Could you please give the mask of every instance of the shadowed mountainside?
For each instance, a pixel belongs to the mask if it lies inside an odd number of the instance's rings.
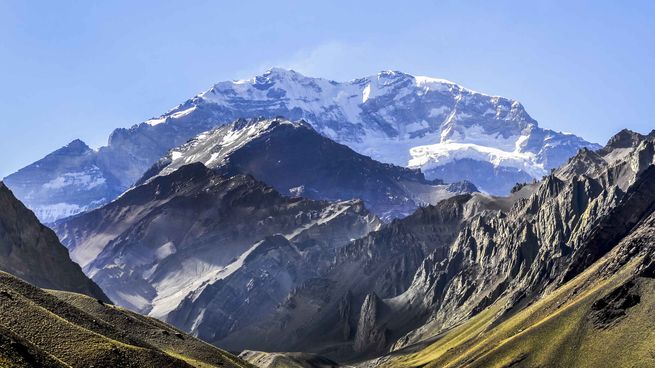
[[[86,277],[79,266],[71,260],[67,250],[59,241],[54,232],[40,223],[34,214],[21,203],[4,184],[0,181],[0,270],[8,272],[40,287],[70,291],[86,294],[102,300],[108,302],[109,300],[98,286],[92,281]]]

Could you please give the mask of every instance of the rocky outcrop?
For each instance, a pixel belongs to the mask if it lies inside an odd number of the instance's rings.
[[[374,353],[383,353],[388,343],[387,338],[387,332],[385,328],[379,324],[384,312],[384,303],[373,293],[366,296],[360,310],[356,335],[354,341],[354,350],[359,353],[373,352]]]
[[[591,307],[591,317],[596,327],[601,329],[605,329],[610,327],[625,317],[628,310],[640,303],[641,298],[639,292],[638,286],[632,279],[624,284],[616,288],[610,293],[594,302]]]
[[[503,297],[482,312],[471,317],[454,328],[443,331],[434,337],[384,356],[358,365],[364,367],[428,366],[434,367],[449,366],[486,367],[510,364],[517,367],[554,366],[629,366],[636,362],[652,366],[655,360],[650,351],[650,340],[643,337],[653,335],[655,328],[651,315],[655,300],[652,292],[655,281],[652,277],[652,260],[655,213],[650,213],[632,231],[604,256],[575,278],[545,294],[529,300],[529,307],[506,309],[513,301]]]

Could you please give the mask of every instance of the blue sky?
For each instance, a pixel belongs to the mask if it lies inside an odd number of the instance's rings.
[[[655,72],[655,1],[422,1],[402,2],[380,1],[222,1],[46,1],[0,0],[0,178],[78,137],[95,147],[103,145],[113,128],[129,126],[162,113],[218,81],[250,77],[274,66],[293,68],[307,75],[346,80],[390,69],[448,79],[482,92],[518,99],[541,126],[574,133],[601,144],[624,126],[645,133],[654,128]]]

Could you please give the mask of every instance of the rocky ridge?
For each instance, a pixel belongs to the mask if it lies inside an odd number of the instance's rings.
[[[459,182],[446,184],[439,180],[426,180],[420,171],[381,163],[360,154],[317,133],[310,125],[303,121],[293,122],[283,119],[254,119],[250,120],[240,120],[201,134],[188,142],[172,150],[152,167],[137,184],[147,181],[153,177],[168,174],[184,165],[199,162],[210,168],[230,175],[239,174],[249,174],[273,187],[282,194],[322,200],[337,201],[356,199],[363,200],[367,208],[385,220],[407,216],[419,207],[434,203],[457,194],[476,192],[477,188],[469,182]]]

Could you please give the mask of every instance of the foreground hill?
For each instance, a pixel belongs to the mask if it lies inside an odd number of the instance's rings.
[[[54,232],[40,223],[36,216],[20,202],[4,184],[0,181],[0,270],[10,273],[41,287],[82,293],[109,302],[107,298],[100,288],[84,274],[79,266],[71,260],[67,250],[59,241]]]
[[[283,119],[257,119],[253,120],[240,120],[204,133],[173,150],[150,169],[140,181],[145,181],[153,176],[169,174],[184,165],[200,161],[208,167],[229,174],[249,174],[273,187],[282,194],[332,201],[359,199],[363,200],[367,208],[383,219],[388,219],[407,216],[420,206],[428,205],[458,194],[478,191],[473,184],[466,182],[446,184],[438,180],[427,181],[420,171],[378,162],[360,154],[319,134],[308,124],[302,121],[294,122]]]
[[[5,181],[25,203],[47,222],[100,206],[110,201],[137,181],[153,163],[172,149],[201,133],[241,118],[273,117],[282,116],[292,120],[304,119],[319,133],[360,153],[381,162],[421,169],[429,179],[439,178],[449,182],[468,180],[485,192],[506,195],[515,183],[538,179],[563,163],[581,147],[601,148],[576,136],[541,128],[518,101],[476,92],[445,80],[389,71],[347,82],[339,82],[304,76],[296,72],[282,69],[272,69],[262,75],[246,80],[221,82],[162,115],[126,129],[117,129],[110,135],[107,146],[92,150],[78,140],[7,177]]]
[[[0,366],[5,367],[156,367],[251,367],[246,363],[232,355],[181,332],[159,321],[132,313],[83,295],[58,291],[46,291],[35,287],[4,272],[0,272]]]

